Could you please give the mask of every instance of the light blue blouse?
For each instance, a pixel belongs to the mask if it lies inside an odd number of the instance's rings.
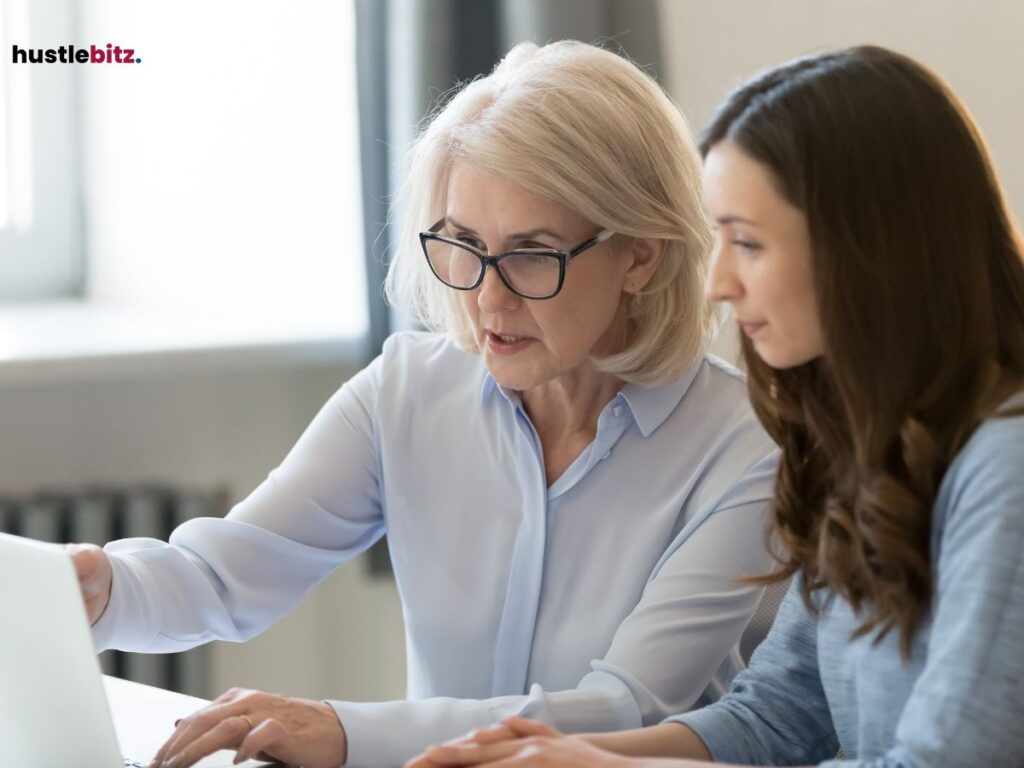
[[[910,661],[903,662],[895,632],[874,645],[872,636],[850,639],[858,623],[847,602],[836,599],[817,619],[806,610],[794,580],[768,638],[754,654],[749,668],[734,680],[734,690],[710,707],[674,718],[697,731],[717,761],[761,765],[804,765],[821,762],[833,768],[960,768],[967,766],[1018,768],[1024,764],[1024,434],[1024,417],[990,419],[978,429],[944,475],[933,511],[931,546],[935,591],[931,612],[914,639]],[[832,761],[840,747],[846,757]]]
[[[274,622],[333,570],[386,534],[406,622],[409,701],[378,703],[332,702],[347,731],[351,766],[397,765],[429,745],[516,713],[545,720],[567,731],[620,729],[654,723],[669,714],[718,697],[741,665],[734,649],[762,591],[735,579],[771,567],[762,541],[778,454],[751,412],[741,374],[712,357],[702,359],[677,381],[658,387],[625,386],[600,414],[595,440],[549,488],[539,441],[517,394],[495,385],[478,356],[462,351],[441,334],[403,333],[390,337],[381,356],[333,395],[280,466],[224,519],[199,519],[179,527],[168,544],[142,538],[108,544],[114,567],[112,602],[94,629],[98,648],[158,651],[181,650],[211,639],[247,640]]]

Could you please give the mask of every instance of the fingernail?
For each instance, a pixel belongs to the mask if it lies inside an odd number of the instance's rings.
[[[169,760],[164,762],[161,768],[173,768],[181,762],[180,755]]]
[[[236,753],[236,755],[232,763],[236,765],[245,761],[248,757],[245,752],[245,751],[240,749]]]
[[[182,720],[183,719],[178,719],[174,721],[174,727],[178,727],[178,726]]]

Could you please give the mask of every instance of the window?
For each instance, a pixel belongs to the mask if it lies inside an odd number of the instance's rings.
[[[11,58],[12,46],[44,47],[71,39],[69,0],[0,0],[0,137],[0,302],[71,296],[80,292],[82,283],[82,229],[78,191],[79,181],[73,79],[73,67],[14,65]]]
[[[31,78],[33,85],[61,76],[68,82],[57,93],[70,116],[71,146],[81,149],[78,160],[65,153],[52,156],[48,163],[66,175],[79,166],[80,206],[74,193],[58,222],[85,258],[80,294],[90,306],[135,308],[160,326],[161,347],[178,325],[190,345],[203,334],[253,342],[365,335],[367,329],[354,40],[354,3],[320,0],[291,4],[268,0],[181,0],[173,4],[112,0],[101,3],[75,3],[76,13],[62,12],[63,26],[32,41],[34,48],[64,45],[133,48],[137,64],[6,64],[5,74]],[[29,134],[37,161],[29,177],[37,184],[39,145],[55,125],[52,117],[40,121],[34,105]],[[0,0],[6,9],[31,6],[52,15],[53,0]],[[16,105],[4,114],[20,120],[28,111]],[[84,228],[74,223],[79,206],[84,213]],[[29,272],[40,267],[34,253]]]
[[[85,181],[88,215],[89,295],[96,300],[137,303],[192,317],[207,316],[210,323],[247,323],[275,333],[333,328],[348,335],[365,333],[366,319],[356,101],[353,3],[324,1],[288,4],[266,0],[183,1],[170,4],[121,1],[83,7],[83,43],[131,45],[142,62],[133,66],[83,66]]]

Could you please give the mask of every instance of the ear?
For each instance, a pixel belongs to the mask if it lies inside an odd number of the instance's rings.
[[[635,238],[627,248],[627,255],[630,261],[623,278],[623,292],[631,294],[635,294],[642,290],[649,282],[658,268],[667,250],[667,241],[663,239],[649,238]]]

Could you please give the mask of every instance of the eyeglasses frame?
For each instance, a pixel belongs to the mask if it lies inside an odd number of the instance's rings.
[[[422,249],[430,270],[441,283],[454,290],[470,291],[475,289],[483,282],[488,265],[493,267],[502,283],[514,294],[528,300],[547,300],[555,297],[563,288],[567,263],[585,251],[607,240],[615,234],[614,230],[603,229],[592,237],[569,250],[538,248],[517,249],[497,254],[492,256],[465,242],[437,233],[445,224],[446,220],[442,219],[426,231],[420,231],[419,236]],[[556,288],[551,294],[539,297],[525,295],[512,286],[499,265],[500,261],[510,256],[523,254],[552,256],[559,261],[559,274]],[[465,287],[453,286],[439,276],[430,260],[427,243],[431,240],[438,241],[464,249],[477,257],[482,262],[479,277],[473,285]]]

